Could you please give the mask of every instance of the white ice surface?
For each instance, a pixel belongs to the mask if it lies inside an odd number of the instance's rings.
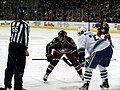
[[[46,44],[51,41],[54,37],[56,37],[59,30],[55,30],[39,29],[35,29],[31,28],[30,35],[30,39],[28,51],[29,51],[30,55],[27,59],[25,71],[23,79],[23,86],[28,90],[79,90],[79,87],[81,87],[83,83],[79,77],[77,73],[73,67],[70,67],[67,65],[62,61],[61,60],[50,75],[46,84],[45,82],[44,84],[43,80],[42,80],[45,73],[47,67],[49,63],[46,61],[34,61],[31,59],[36,58],[45,58],[45,52]],[[112,34],[112,40],[115,47],[114,49],[114,53],[112,59],[114,61],[111,61],[110,65],[108,68],[109,82],[110,86],[109,90],[120,90],[120,49],[120,34]],[[0,87],[3,87],[4,85],[4,73],[6,66],[7,62],[8,48],[10,32],[10,28],[2,27],[0,27]],[[90,85],[89,90],[101,90],[99,86],[101,83],[101,79],[100,77],[98,68],[96,68],[93,72],[93,77],[92,77]],[[66,31],[68,32],[68,36],[72,37],[76,43],[77,45],[77,32],[75,31]],[[115,59],[117,60],[114,60]]]

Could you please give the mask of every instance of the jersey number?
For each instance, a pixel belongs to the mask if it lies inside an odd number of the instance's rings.
[[[12,27],[12,32],[16,33],[17,31],[18,33],[18,27]]]
[[[96,41],[100,39],[95,36],[97,35],[89,35],[89,37],[94,39]]]

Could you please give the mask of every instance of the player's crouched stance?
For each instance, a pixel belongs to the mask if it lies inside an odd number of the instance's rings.
[[[107,41],[104,39],[103,39],[95,34],[86,30],[85,28],[81,28],[78,32],[79,36],[78,41],[78,48],[79,60],[83,60],[85,55],[85,49],[87,50],[90,55],[90,56],[87,67],[86,68],[84,75],[84,82],[83,86],[78,89],[81,90],[88,90],[90,81],[92,76],[92,72],[94,68],[95,69],[98,65],[100,71],[100,75],[102,79],[102,85],[99,86],[102,88],[109,88],[108,77],[108,73],[106,67],[108,67],[111,60],[111,59],[113,52],[112,48],[109,41]]]
[[[62,30],[58,33],[58,37],[55,37],[51,42],[47,44],[46,49],[46,53],[47,61],[51,63],[49,64],[45,74],[43,78],[44,81],[47,81],[48,77],[52,71],[58,63],[62,56],[65,55],[66,55],[67,58],[72,64],[75,68],[75,69],[78,73],[81,78],[83,78],[82,71],[82,70],[77,60],[77,47],[72,38],[71,38],[67,36],[67,32],[66,32],[63,30]],[[52,52],[53,49],[53,54]]]

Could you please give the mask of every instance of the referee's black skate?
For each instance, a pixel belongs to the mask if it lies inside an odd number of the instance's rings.
[[[1,86],[0,90],[11,90],[12,86],[3,88]]]
[[[12,86],[10,85],[6,86],[5,87],[3,90],[11,90],[12,88]],[[1,88],[0,90],[2,90]]]
[[[108,79],[104,79],[106,80],[102,83],[103,84],[99,86],[102,88],[109,88]]]
[[[80,90],[88,90],[89,86],[89,80],[86,84],[85,82],[83,86],[78,89]]]
[[[28,90],[26,89],[22,87],[22,90]]]

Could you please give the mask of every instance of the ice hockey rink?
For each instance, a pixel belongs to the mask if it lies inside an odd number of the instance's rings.
[[[43,29],[35,28],[31,28],[30,33],[30,39],[28,51],[29,51],[30,55],[27,59],[25,71],[23,79],[23,87],[28,90],[79,90],[79,86],[80,88],[83,84],[83,82],[82,82],[74,68],[67,65],[61,60],[50,75],[47,82],[45,84],[43,81],[43,77],[45,73],[47,67],[49,63],[47,61],[43,60],[31,60],[33,59],[46,58],[45,56],[45,52],[46,44],[52,40],[53,38],[57,36],[57,33],[61,30]],[[108,69],[109,80],[110,88],[106,90],[120,90],[120,35],[118,34],[111,34],[113,43],[115,47],[114,49],[113,47],[114,52],[113,55],[112,60]],[[4,27],[0,27],[0,87],[3,87],[4,85],[4,73],[6,66],[7,62],[8,48],[10,32],[10,28]],[[98,86],[101,84],[101,80],[99,70],[97,67],[93,72],[93,77],[92,77],[90,85],[89,90],[103,90]],[[68,35],[69,36],[73,38],[77,45],[77,31],[67,31]]]

